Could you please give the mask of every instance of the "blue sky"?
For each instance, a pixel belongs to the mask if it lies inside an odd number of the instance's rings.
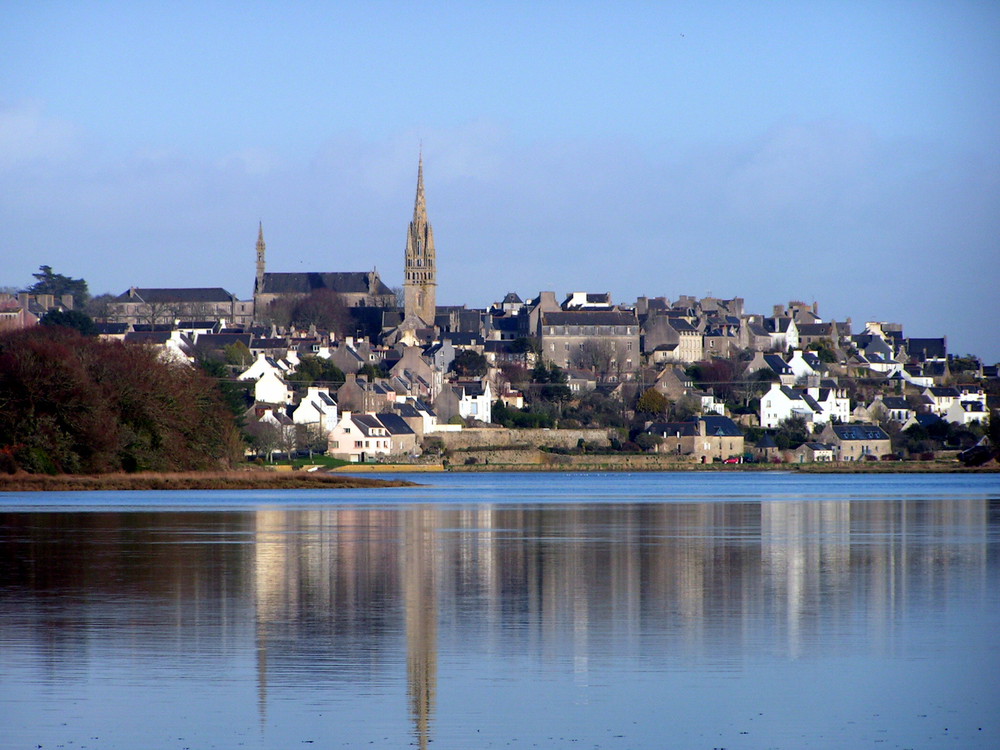
[[[92,293],[125,291],[129,286],[222,286],[243,297],[251,294],[257,221],[264,223],[269,270],[378,270],[390,285],[400,284],[406,226],[412,211],[417,155],[423,148],[428,207],[439,253],[439,303],[485,306],[508,291],[610,291],[617,302],[643,295],[743,296],[756,312],[793,299],[816,300],[827,318],[902,322],[908,336],[948,336],[951,351],[1000,360],[1000,6],[992,2],[540,3],[170,3],[6,2],[0,13],[0,285],[24,286],[40,264],[89,281]]]

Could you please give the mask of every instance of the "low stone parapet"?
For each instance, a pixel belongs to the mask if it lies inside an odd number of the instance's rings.
[[[459,432],[433,433],[427,436],[439,439],[445,450],[458,451],[473,449],[518,448],[537,448],[541,447],[576,448],[581,440],[587,444],[606,448],[610,443],[608,429],[576,429],[570,430],[538,429],[478,428],[467,428]]]

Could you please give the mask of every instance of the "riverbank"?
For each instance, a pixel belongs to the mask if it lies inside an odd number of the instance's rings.
[[[411,487],[420,485],[411,481],[378,479],[321,472],[279,472],[257,470],[253,471],[111,474],[93,475],[44,475],[28,474],[0,475],[0,492],[53,491],[191,490],[328,489]]]
[[[552,462],[541,464],[452,464],[447,467],[447,471],[456,472],[638,472],[760,472],[780,471],[815,474],[890,474],[913,473],[1000,473],[1000,466],[994,462],[981,467],[966,467],[958,462],[921,461],[907,462],[853,462],[786,464],[704,464],[675,461],[671,462],[644,461],[640,459],[624,462],[604,463],[599,461],[583,462],[576,461]]]

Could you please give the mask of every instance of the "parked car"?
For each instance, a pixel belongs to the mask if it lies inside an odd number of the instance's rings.
[[[741,463],[741,459],[738,457],[729,457],[724,460],[725,465],[726,464],[737,464]]]

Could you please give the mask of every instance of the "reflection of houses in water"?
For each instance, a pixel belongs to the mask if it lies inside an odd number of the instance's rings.
[[[430,742],[436,703],[439,649],[467,648],[485,654],[534,654],[563,661],[585,674],[597,660],[629,654],[666,661],[693,657],[731,665],[731,655],[746,653],[748,643],[784,641],[791,656],[829,647],[835,634],[855,628],[857,617],[865,617],[875,644],[908,602],[912,579],[941,581],[933,595],[947,598],[953,570],[986,569],[988,502],[980,500],[916,501],[777,500],[773,501],[535,506],[444,505],[330,509],[318,511],[262,511],[256,515],[255,581],[262,706],[271,685],[290,672],[308,669],[310,681],[345,681],[399,669],[404,628],[410,712],[419,746]],[[979,534],[976,543],[966,543],[969,533]]]
[[[795,657],[801,655],[804,620],[810,618],[815,621],[821,617],[828,622],[839,612],[846,614],[848,610],[833,605],[847,589],[850,576],[850,533],[851,505],[846,501],[772,501],[761,504],[761,548],[763,583],[773,620],[770,627],[786,628],[789,654]]]

